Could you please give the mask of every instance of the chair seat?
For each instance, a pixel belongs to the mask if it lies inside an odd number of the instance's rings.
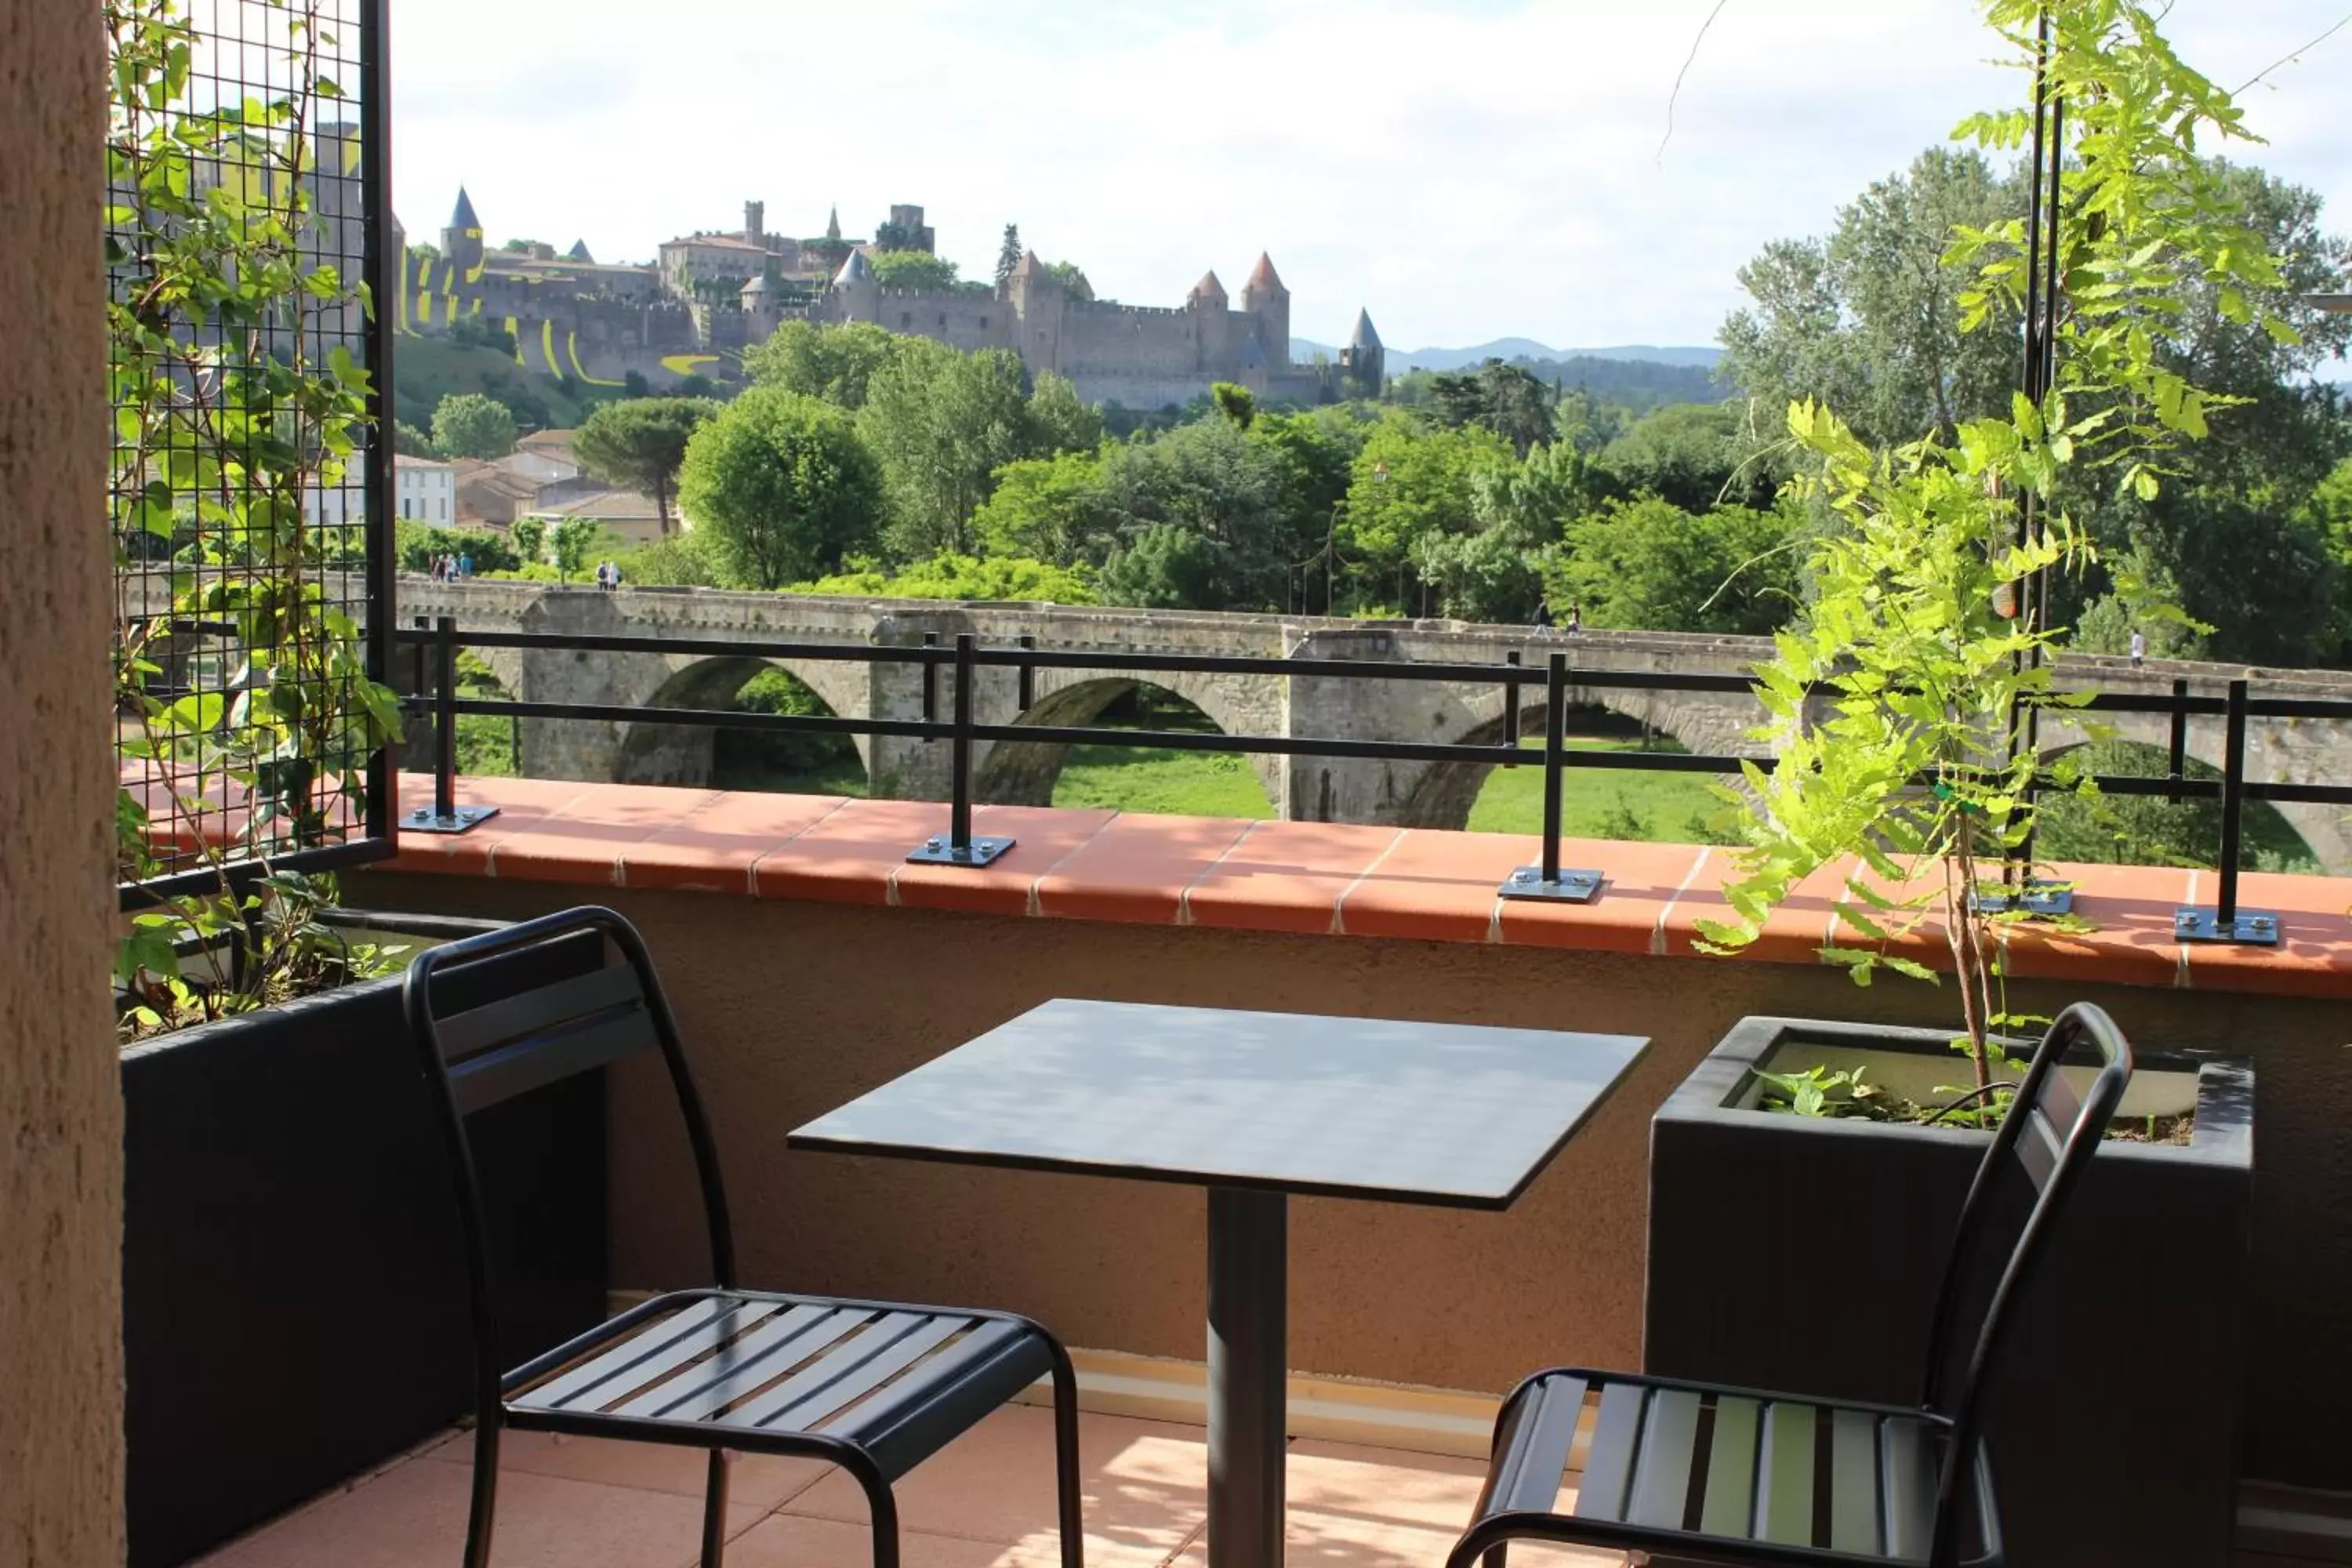
[[[1571,1519],[1601,1526],[1603,1533],[1647,1550],[1704,1552],[1709,1541],[1738,1546],[1741,1561],[1925,1563],[1929,1555],[1938,1472],[1949,1435],[1941,1422],[1916,1415],[1579,1369],[1547,1373],[1524,1384],[1504,1414],[1481,1515],[1551,1513],[1580,1432],[1589,1430]],[[1960,1543],[1963,1561],[1984,1561],[1997,1534],[1983,1502],[1981,1466],[1971,1465],[1961,1511],[1976,1524]]]
[[[1052,1369],[1050,1342],[1036,1326],[1012,1316],[738,1290],[703,1290],[662,1297],[569,1346],[565,1358],[505,1397],[509,1424],[520,1427],[646,1437],[716,1447],[806,1451],[810,1436],[846,1442],[864,1449],[893,1480]]]

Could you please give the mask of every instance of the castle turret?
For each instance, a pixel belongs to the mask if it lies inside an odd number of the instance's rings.
[[[1186,303],[1188,308],[1222,310],[1227,308],[1229,301],[1228,294],[1212,268],[1193,288],[1187,296]]]
[[[1290,360],[1290,295],[1275,270],[1268,255],[1262,253],[1241,293],[1239,302],[1241,310],[1257,318],[1257,333],[1267,359],[1276,368],[1286,367]]]
[[[872,265],[863,251],[854,249],[835,278],[831,286],[839,320],[879,321],[879,284]]]
[[[575,239],[574,245],[565,254],[565,259],[577,263],[593,265],[594,259],[583,239]]]
[[[744,205],[744,223],[743,238],[751,244],[764,246],[764,203],[761,201],[746,201]]]
[[[749,321],[751,341],[762,341],[774,331],[778,319],[779,293],[764,271],[748,279],[739,293],[739,305]]]
[[[1068,299],[1059,280],[1032,249],[1025,249],[1006,279],[1005,293],[1021,327],[1016,340],[1024,363],[1033,374],[1044,371],[1062,372],[1061,345]]]
[[[1377,398],[1384,387],[1384,347],[1365,310],[1361,310],[1349,342],[1339,353],[1340,377],[1352,396]]]
[[[482,226],[467,193],[461,185],[449,224],[442,230],[442,254],[457,280],[472,281],[478,278],[485,254]]]
[[[838,244],[842,237],[836,205],[831,208],[825,236],[826,241]]]

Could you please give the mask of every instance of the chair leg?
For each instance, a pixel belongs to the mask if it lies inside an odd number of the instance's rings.
[[[853,1472],[866,1493],[869,1506],[874,1568],[898,1568],[899,1558],[898,1525],[895,1500],[888,1483],[878,1473],[865,1468],[856,1468]]]
[[[1056,1457],[1056,1481],[1062,1568],[1084,1568],[1084,1560],[1080,1436],[1075,1373],[1066,1352],[1057,1342],[1049,1342],[1053,1361],[1052,1368]]]
[[[712,1449],[709,1455],[700,1563],[700,1568],[720,1568],[726,1534],[726,1518],[730,1475],[730,1456],[725,1450]]]
[[[1481,1568],[1507,1568],[1507,1548],[1506,1544],[1498,1543],[1488,1550],[1481,1560]]]
[[[499,1425],[493,1415],[485,1413],[477,1422],[470,1507],[464,1561],[465,1568],[488,1568],[494,1530],[496,1492],[499,1470]]]

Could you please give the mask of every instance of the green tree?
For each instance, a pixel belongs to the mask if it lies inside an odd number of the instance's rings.
[[[1028,557],[1066,566],[1098,557],[1113,531],[1113,514],[1104,489],[1101,457],[1095,451],[1064,451],[1048,458],[1016,460],[998,468],[994,494],[973,513],[972,534],[990,556]]]
[[[949,289],[957,286],[959,268],[953,261],[925,251],[911,249],[885,249],[869,258],[877,282],[884,289],[934,291]]]
[[[1432,407],[1444,426],[1455,428],[1475,423],[1509,439],[1517,454],[1523,457],[1534,445],[1550,439],[1556,427],[1550,391],[1524,367],[1490,357],[1474,374],[1440,374],[1432,378],[1429,389]]]
[[[1339,513],[1351,483],[1353,464],[1366,439],[1369,427],[1347,406],[1298,412],[1260,411],[1250,426],[1248,438],[1273,468],[1282,549],[1288,561],[1297,563],[1300,578],[1297,608],[1330,612],[1328,597],[1338,585],[1336,546]]]
[[[565,517],[557,521],[551,531],[550,542],[560,582],[567,582],[588,570],[588,557],[597,545],[603,531],[593,519],[575,515]]]
[[[1210,390],[1211,399],[1219,414],[1240,430],[1248,431],[1256,413],[1255,395],[1246,388],[1236,384],[1219,382],[1213,384]]]
[[[417,573],[430,571],[432,560],[440,555],[470,558],[475,573],[517,570],[523,563],[512,538],[487,529],[457,529],[435,526],[403,519],[395,526],[395,551],[400,570]]]
[[[798,320],[783,321],[766,341],[744,351],[745,374],[754,384],[816,397],[845,409],[856,410],[865,405],[871,378],[892,361],[901,339],[877,325],[862,321],[824,326]]]
[[[1079,400],[1074,382],[1049,371],[1037,374],[1027,404],[1033,447],[1041,455],[1066,452],[1092,452],[1103,441],[1104,419],[1100,410]]]
[[[547,540],[547,526],[541,520],[530,517],[516,519],[509,530],[509,538],[520,563],[529,564],[544,563]]]
[[[1154,439],[1106,447],[1102,462],[1102,495],[1108,528],[1103,567],[1104,594],[1111,602],[1218,610],[1263,610],[1285,607],[1289,566],[1280,508],[1282,474],[1271,450],[1221,418],[1186,424]],[[1189,537],[1181,543],[1169,531]]]
[[[767,590],[836,569],[845,554],[872,546],[883,497],[877,466],[846,414],[814,397],[759,387],[739,397],[691,437],[679,478],[681,506],[711,533],[717,556],[736,582]]]
[[[1415,569],[1436,595],[1441,615],[1488,623],[1517,624],[1529,620],[1547,595],[1540,569],[1558,553],[1569,521],[1596,504],[1597,471],[1570,442],[1559,441],[1534,447],[1517,466],[1483,471],[1474,480],[1472,532],[1423,534],[1416,544]]]
[[[592,475],[604,483],[640,490],[655,498],[661,531],[667,535],[671,527],[670,503],[679,466],[693,433],[719,413],[721,405],[714,400],[681,398],[621,400],[596,406],[573,437],[573,454]]]
[[[493,458],[511,453],[519,434],[513,414],[503,405],[482,394],[457,393],[445,396],[433,413],[432,443],[446,456],[456,458]]]
[[[993,274],[995,286],[1001,289],[1004,288],[1021,258],[1023,252],[1017,224],[1008,223],[1004,228]]]
[[[1975,268],[1953,251],[1965,232],[1988,228],[2025,212],[2026,194],[2019,178],[1999,178],[1982,154],[1971,149],[1930,148],[1902,172],[1873,183],[1839,217],[1828,239],[1777,241],[1739,272],[1739,280],[1755,303],[1725,322],[1725,374],[1765,406],[1775,410],[1801,396],[1837,396],[1853,412],[1856,433],[1887,445],[1934,434],[1948,439],[1959,420],[2002,411],[2019,374],[2013,323],[2000,331],[1963,331],[1959,296],[1976,287]]]
[[[1515,459],[1508,441],[1483,426],[1422,431],[1407,416],[1394,414],[1371,429],[1355,462],[1339,530],[1339,552],[1356,574],[1360,605],[1379,605],[1392,592],[1394,607],[1410,614],[1431,595],[1418,591],[1412,567],[1425,536],[1473,531],[1479,476],[1507,469]]]
[[[394,429],[394,447],[396,454],[428,458],[438,458],[441,455],[435,447],[428,434],[414,426],[404,422],[396,422]]]
[[[977,557],[943,552],[891,574],[870,568],[794,584],[793,591],[819,594],[985,602],[1028,602],[1076,605],[1099,602],[1090,572],[1083,566],[1068,567],[1021,557]]]
[[[927,555],[943,550],[970,553],[971,515],[992,493],[994,474],[1004,464],[1034,454],[1035,439],[1024,391],[1021,362],[1007,350],[965,353],[929,340],[900,336],[891,359],[869,382],[866,404],[858,415],[858,430],[882,465],[890,506],[890,542],[901,557]]]
[[[1796,514],[1720,505],[1695,514],[1654,495],[1630,501],[1613,500],[1569,524],[1566,545],[1546,574],[1548,596],[1559,615],[1573,605],[1590,627],[1754,635],[1772,632],[1789,622],[1797,607]]]
[[[1705,511],[1719,502],[1767,506],[1787,471],[1766,452],[1767,442],[1751,425],[1749,409],[1743,404],[1669,405],[1636,421],[1601,452],[1598,460],[1622,495],[1654,494],[1690,512]]]

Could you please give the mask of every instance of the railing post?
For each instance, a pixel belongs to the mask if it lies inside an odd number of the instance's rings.
[[[1563,775],[1566,763],[1564,728],[1569,663],[1565,652],[1554,651],[1549,657],[1547,668],[1543,795],[1544,815],[1540,866],[1517,868],[1498,890],[1503,899],[1590,902],[1601,892],[1602,873],[1589,869],[1563,870],[1559,865]]]
[[[2179,804],[2183,798],[2179,788],[2184,779],[2188,719],[2189,683],[2185,678],[2175,678],[2170,684],[2174,705],[2170,716],[2168,778],[2173,788],[2167,797],[2171,804]]]
[[[977,644],[974,633],[958,633],[955,649],[951,772],[950,830],[944,839],[934,835],[908,857],[910,862],[976,867],[987,866],[1015,845],[1011,837],[974,837],[971,832],[973,694]]]
[[[927,724],[937,722],[937,662],[927,658],[921,665],[921,719]],[[928,631],[923,634],[923,646],[929,649],[939,646],[939,633]],[[926,733],[921,742],[927,746],[932,743],[933,737]]]
[[[2241,854],[2245,793],[2245,745],[2250,683],[2242,678],[2228,682],[2221,798],[2222,816],[2217,904],[2211,910],[2186,907],[2176,912],[2176,934],[2180,940],[2275,945],[2279,939],[2279,920],[2274,912],[2242,910],[2238,907],[2239,858]]]
[[[1517,766],[1516,755],[1521,742],[1520,683],[1515,672],[1505,677],[1505,707],[1502,742],[1509,755],[1500,765],[1509,769]],[[1505,662],[1516,671],[1523,663],[1522,650],[1511,649],[1505,654]]]
[[[433,805],[417,807],[401,819],[404,831],[460,834],[498,814],[498,806],[460,806],[456,802],[457,747],[457,623],[453,616],[442,616],[434,622],[431,655],[435,733],[435,784]],[[419,690],[423,691],[427,650],[420,644],[417,650]]]
[[[1025,715],[1034,704],[1034,672],[1031,664],[1024,660],[1018,667],[1017,710]],[[1017,640],[1023,650],[1034,650],[1038,643],[1034,634],[1022,634]]]

